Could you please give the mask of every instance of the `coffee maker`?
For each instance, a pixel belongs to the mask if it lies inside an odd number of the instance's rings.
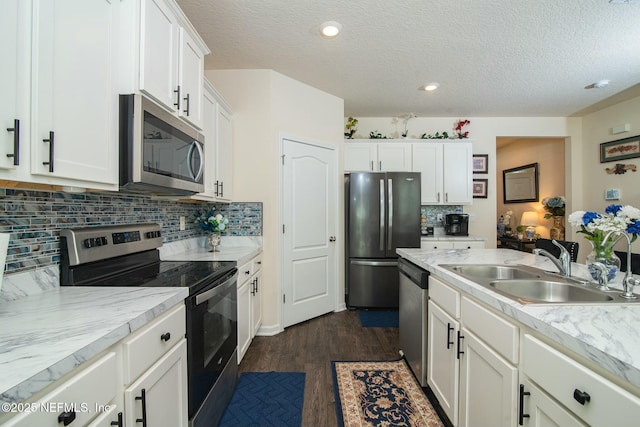
[[[468,221],[469,217],[468,214],[445,214],[445,235],[468,236]]]

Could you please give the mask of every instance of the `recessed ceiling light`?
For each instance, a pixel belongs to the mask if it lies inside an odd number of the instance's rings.
[[[593,83],[589,85],[585,86],[585,89],[599,89],[604,88],[608,86],[610,82],[610,80],[600,80],[600,81]]]
[[[342,28],[341,24],[335,21],[326,21],[328,22],[324,22],[321,26],[321,34],[326,37],[333,37],[337,36],[340,32]]]
[[[429,91],[433,91],[437,89],[440,85],[436,82],[432,82],[420,88],[422,89],[420,90]]]

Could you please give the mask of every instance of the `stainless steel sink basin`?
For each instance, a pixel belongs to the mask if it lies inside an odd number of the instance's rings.
[[[621,291],[617,290],[603,291],[596,289],[595,285],[580,279],[566,278],[555,273],[524,265],[474,264],[454,264],[450,265],[440,265],[446,269],[522,304],[578,304],[639,303],[640,299],[632,301],[622,299],[619,295]]]
[[[545,280],[500,280],[491,282],[490,286],[500,293],[510,297],[512,296],[530,302],[561,303],[573,302],[577,303],[584,302],[609,302],[614,300],[614,297],[605,292],[599,291],[595,289],[584,287],[562,282]]]

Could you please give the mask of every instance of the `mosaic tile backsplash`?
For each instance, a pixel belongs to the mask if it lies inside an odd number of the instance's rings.
[[[59,263],[59,233],[61,229],[108,225],[155,222],[161,225],[164,243],[200,236],[205,234],[194,221],[196,213],[214,208],[229,219],[228,235],[239,236],[262,236],[262,202],[250,203],[214,204],[159,200],[144,195],[121,193],[91,193],[75,194],[60,192],[8,189],[0,188],[0,233],[11,233],[5,270],[5,274],[16,273]],[[186,227],[185,231],[179,231],[180,215],[186,218]]]
[[[438,221],[438,216],[441,215],[444,219],[444,215],[451,213],[463,213],[463,209],[462,206],[452,205],[443,206],[433,205],[422,205],[421,208],[422,221],[421,224],[421,231],[424,233],[427,226],[439,227],[444,228],[444,225],[442,221]]]

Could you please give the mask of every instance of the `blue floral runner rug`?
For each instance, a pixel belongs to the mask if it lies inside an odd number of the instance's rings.
[[[340,361],[332,361],[334,388],[338,425],[342,427],[363,426],[385,426],[442,427],[443,424],[404,360],[394,361],[358,361],[354,362]]]
[[[304,398],[305,372],[247,372],[241,374],[234,394],[218,426],[223,427],[300,427],[302,422],[302,414]]]

